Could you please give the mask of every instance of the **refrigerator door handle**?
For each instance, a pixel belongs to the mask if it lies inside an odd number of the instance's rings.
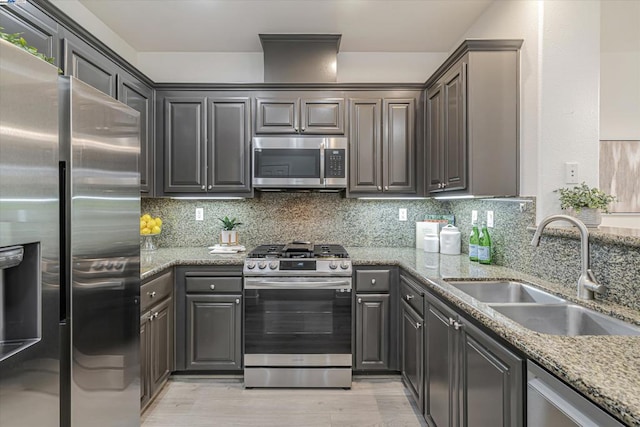
[[[59,182],[59,255],[59,284],[60,288],[59,299],[59,319],[61,324],[65,324],[69,317],[67,308],[70,297],[69,292],[70,287],[69,283],[69,279],[67,271],[67,262],[69,254],[69,249],[67,246],[67,196],[66,198],[67,168],[66,161],[60,161],[58,174]]]

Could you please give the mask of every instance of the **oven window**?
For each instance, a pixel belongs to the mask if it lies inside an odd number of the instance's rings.
[[[254,176],[258,178],[320,178],[320,149],[264,149],[254,151],[255,161],[255,167]]]
[[[351,293],[326,289],[324,290],[245,290],[245,353],[252,354],[351,354]]]

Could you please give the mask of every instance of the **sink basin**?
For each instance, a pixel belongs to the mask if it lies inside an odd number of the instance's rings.
[[[611,317],[577,305],[569,304],[496,304],[490,306],[495,310],[510,318],[528,329],[547,334],[568,336],[589,335],[627,335],[640,336],[640,328]]]
[[[566,303],[566,300],[548,293],[526,284],[513,281],[447,281],[450,285],[482,302],[491,303],[540,303],[545,304],[562,303]]]

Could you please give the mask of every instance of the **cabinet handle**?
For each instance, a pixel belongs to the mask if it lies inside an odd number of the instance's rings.
[[[406,301],[409,301],[414,298],[414,295],[407,294],[405,297]]]
[[[207,189],[206,188],[205,185],[202,185],[201,188],[203,190]]]
[[[301,130],[303,132],[305,132],[305,127],[302,127]]]
[[[374,285],[376,284],[376,279],[371,279],[371,284]]]
[[[237,305],[240,304],[240,299],[236,299],[235,302]]]
[[[357,301],[360,305],[362,302],[362,298],[358,298],[358,301]]]
[[[446,188],[447,184],[446,183],[442,183],[442,187],[443,189]]]
[[[297,132],[299,130],[298,127],[294,127],[294,130]]]
[[[209,184],[207,188],[210,190],[212,189],[212,185],[210,183],[210,186]]]
[[[421,322],[416,322],[414,326],[416,330],[421,328],[422,325]]]
[[[211,290],[215,290],[215,284],[210,284],[209,286]]]
[[[382,187],[380,186],[378,186],[377,189],[378,191],[382,191]]]
[[[454,325],[454,329],[457,330],[462,329],[464,325],[463,324],[456,321],[455,321],[453,325]]]
[[[154,291],[152,292],[148,292],[149,297],[152,298],[156,296],[156,292]]]
[[[452,318],[447,319],[449,320],[449,325],[452,326],[453,326],[455,322],[456,321]]]
[[[386,186],[384,187],[386,192],[387,191],[389,190],[389,186]]]

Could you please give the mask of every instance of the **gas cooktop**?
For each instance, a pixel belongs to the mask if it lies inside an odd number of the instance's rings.
[[[332,244],[315,244],[308,242],[296,241],[286,244],[260,245],[248,254],[247,258],[348,258],[348,254],[342,245]]]

